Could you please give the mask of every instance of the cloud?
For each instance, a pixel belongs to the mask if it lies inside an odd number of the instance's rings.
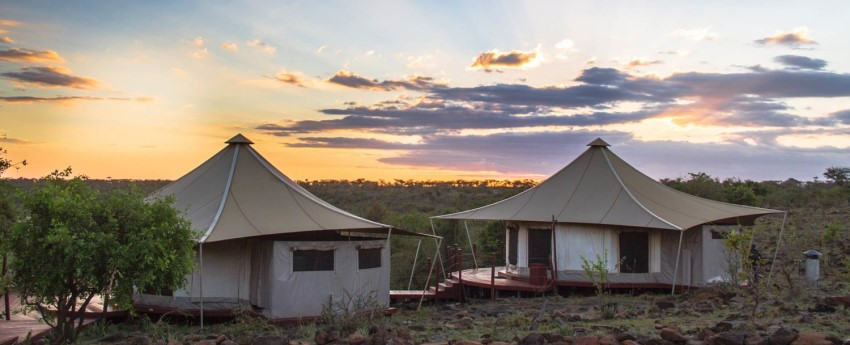
[[[11,38],[9,37],[0,37],[0,43],[4,43],[11,44],[16,42]]]
[[[572,40],[568,39],[564,39],[555,44],[555,47],[559,49],[569,49],[573,47],[574,46],[574,42]]]
[[[639,58],[637,59],[633,59],[628,61],[624,64],[626,68],[631,68],[661,64],[664,62],[660,60],[651,60]]]
[[[791,55],[782,55],[774,58],[774,61],[792,69],[799,69],[820,70],[826,67],[827,61],[820,59],[815,59],[803,56]]]
[[[108,98],[98,97],[76,96],[39,97],[27,96],[13,96],[9,97],[0,97],[0,101],[11,103],[19,103],[23,104],[38,103],[70,103],[78,101],[129,101],[148,102],[154,100],[151,98],[145,98],[145,97],[133,99],[134,98]]]
[[[800,28],[796,28],[791,32],[780,32],[772,36],[767,37],[755,40],[754,43],[761,45],[768,45],[775,44],[784,45],[796,48],[805,45],[817,45],[816,41],[808,37],[808,29],[804,27]]]
[[[205,43],[204,38],[199,36],[195,38],[194,38],[191,44],[197,47],[203,47]]]
[[[711,31],[711,27],[702,27],[704,28],[688,29],[677,29],[668,35],[673,36],[681,37],[688,40],[695,41],[709,41],[717,39],[719,35]]]
[[[95,89],[99,84],[99,82],[90,78],[74,76],[69,74],[70,70],[63,67],[23,67],[20,72],[8,72],[0,74],[7,78],[20,82],[41,87],[67,87],[81,89]]]
[[[274,75],[274,79],[283,83],[295,85],[301,87],[305,87],[305,80],[304,76],[300,73],[296,72],[290,72],[285,70],[281,70]]]
[[[846,125],[850,125],[850,109],[846,109],[848,110],[844,110],[836,112],[830,114],[829,117],[833,119],[837,122]]]
[[[254,47],[255,48],[265,53],[272,55],[276,53],[276,47],[270,45],[258,39],[253,39],[255,40],[250,40],[246,42],[248,46]]]
[[[64,62],[63,58],[56,52],[51,50],[38,51],[36,50],[13,48],[0,50],[0,61],[23,62]]]
[[[220,46],[221,49],[229,51],[238,51],[238,46],[236,43],[230,42],[223,42]]]
[[[14,20],[2,19],[0,19],[0,26],[9,27],[16,27],[21,25],[23,23]]]
[[[505,68],[520,69],[534,66],[539,63],[539,55],[537,51],[529,51],[527,52],[515,50],[508,52],[502,52],[495,50],[481,53],[473,62],[470,68],[482,70],[487,72],[491,72],[500,68]]]
[[[327,81],[331,83],[351,88],[378,91],[388,91],[400,89],[417,90],[427,90],[437,85],[431,77],[421,76],[413,76],[405,80],[391,80],[379,81],[376,79],[369,79],[345,70],[340,70]]]
[[[199,48],[201,49],[194,50],[191,55],[193,58],[200,59],[204,59],[208,57],[209,53],[207,48]]]
[[[322,45],[321,47],[317,48],[316,52],[317,54],[321,54],[324,50],[325,49],[327,48],[327,45]]]

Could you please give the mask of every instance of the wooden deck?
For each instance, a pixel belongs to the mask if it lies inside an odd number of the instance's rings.
[[[25,312],[18,296],[14,294],[10,294],[10,298],[11,320],[0,319],[0,345],[9,345],[24,341],[28,335],[34,340],[46,336],[50,330],[49,326],[42,322],[39,313],[35,311],[31,311]],[[98,320],[101,316],[110,317],[116,317],[126,315],[126,311],[109,309],[106,314],[103,314],[103,302],[100,296],[95,296],[86,309],[84,326],[92,323]]]
[[[505,275],[505,267],[496,267],[494,279],[492,276],[492,267],[485,267],[487,268],[469,269],[463,270],[460,274],[457,272],[452,272],[451,277],[455,279],[462,279],[463,285],[468,285],[481,288],[492,289],[494,284],[496,291],[542,292],[551,291],[551,282],[547,279],[545,284],[541,285],[532,284],[527,279],[517,279]]]

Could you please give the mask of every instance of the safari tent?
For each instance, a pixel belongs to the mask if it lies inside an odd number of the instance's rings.
[[[164,295],[139,294],[134,302],[138,310],[149,312],[180,310],[209,315],[226,315],[236,308],[248,308],[271,319],[291,319],[320,316],[322,305],[331,298],[337,302],[352,297],[387,305],[389,298],[390,251],[389,237],[396,234],[411,235],[415,234],[356,216],[333,206],[310,193],[284,175],[251,147],[253,143],[242,135],[237,135],[226,142],[227,146],[195,169],[148,197],[152,198],[173,196],[176,209],[182,210],[199,234],[196,269],[188,278],[188,286]]]
[[[750,225],[760,216],[782,212],[776,210],[730,204],[696,197],[670,188],[641,173],[612,152],[605,141],[597,139],[588,144],[589,148],[568,165],[540,184],[508,199],[475,209],[434,217],[438,219],[471,220],[502,220],[505,225],[505,254],[507,265],[501,274],[511,277],[529,277],[530,271],[545,269],[549,278],[553,269],[557,274],[554,282],[560,286],[586,286],[588,281],[582,268],[582,258],[592,261],[606,260],[611,287],[669,287],[675,285],[700,287],[713,280],[724,278],[726,254],[723,248],[723,233],[741,225]]]

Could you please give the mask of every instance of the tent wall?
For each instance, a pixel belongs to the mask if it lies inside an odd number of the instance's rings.
[[[703,255],[702,267],[703,271],[703,281],[708,282],[727,281],[731,280],[728,274],[729,256],[723,244],[724,240],[718,236],[713,236],[712,232],[719,234],[729,232],[739,227],[735,225],[731,226],[706,225],[702,227]]]
[[[389,303],[390,248],[385,246],[386,240],[369,241],[327,242],[292,241],[276,241],[273,245],[273,259],[271,269],[271,277],[270,296],[271,308],[265,312],[269,318],[287,318],[321,316],[322,307],[331,297],[335,301],[349,302],[358,298],[364,301],[370,299],[380,305],[385,305]],[[334,264],[333,271],[293,271],[293,255],[295,250],[334,250]],[[381,266],[377,268],[359,269],[358,260],[358,247],[381,248]]]
[[[607,252],[609,280],[615,283],[641,283],[672,284],[676,267],[680,232],[657,229],[569,223],[557,223],[556,228],[554,249],[557,250],[558,281],[588,282],[582,267],[582,257],[592,261]],[[682,254],[679,265],[679,272],[675,276],[677,283],[693,286],[705,286],[706,266],[702,258],[705,252],[715,252],[715,243],[706,243],[704,230],[699,227],[685,232],[682,238]],[[648,273],[619,273],[619,263],[621,256],[620,247],[628,244],[619,242],[619,233],[632,232],[646,232],[648,236]],[[508,225],[516,225],[519,229],[518,258],[516,267],[508,267],[510,272],[522,275],[528,275],[528,230],[551,228],[551,223],[535,222],[512,222]],[[510,240],[506,232],[506,241]]]

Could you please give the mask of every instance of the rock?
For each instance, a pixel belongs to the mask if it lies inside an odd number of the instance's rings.
[[[563,335],[556,333],[548,333],[543,335],[547,343],[563,342],[565,339]]]
[[[676,305],[672,302],[668,301],[657,301],[655,304],[660,310],[664,310],[674,308],[675,306]]]
[[[619,345],[619,343],[615,337],[611,335],[607,335],[599,337],[599,344],[602,345]]]
[[[632,339],[627,339],[620,342],[622,343],[620,344],[625,345],[640,345],[637,342]]]
[[[323,345],[328,343],[331,341],[329,340],[330,336],[329,333],[325,330],[317,330],[314,336],[314,337],[313,341],[318,345]],[[258,345],[256,344],[254,343],[254,345]]]
[[[700,331],[697,335],[697,339],[700,340],[705,341],[710,338],[716,335],[716,333],[710,329],[706,328],[705,328],[700,330]]]
[[[833,313],[837,310],[835,306],[830,305],[822,303],[817,303],[813,308],[809,308],[808,310],[809,312],[822,313]]]
[[[805,314],[801,316],[799,321],[806,324],[809,324],[813,322],[813,318],[812,316],[808,314]]]
[[[763,337],[759,335],[755,334],[750,334],[745,337],[745,344],[750,345],[770,345],[768,337]]]
[[[798,338],[791,343],[793,345],[833,345],[832,341],[831,341],[824,335],[819,333],[809,332],[802,332],[798,334]]]
[[[413,345],[413,344],[410,340],[396,336],[392,338],[390,342],[389,345]],[[480,342],[475,344],[480,345]]]
[[[482,345],[482,343],[474,341],[464,340],[457,340],[459,341],[450,342],[450,345]]]
[[[395,329],[395,332],[396,336],[400,337],[407,340],[411,340],[412,338],[410,331],[407,327],[402,326]]]
[[[490,344],[491,345],[512,345],[511,343],[496,341],[495,341]]]
[[[732,331],[728,331],[719,333],[711,339],[713,339],[711,343],[713,345],[744,345],[745,343],[746,334],[742,332]]]
[[[218,345],[236,345],[236,343],[228,339],[223,341]],[[169,345],[171,345],[170,343]]]
[[[217,345],[216,340],[214,339],[204,339],[193,344],[196,345]]]
[[[369,332],[372,337],[372,345],[386,345],[387,341],[393,340],[387,328],[382,326],[372,326],[369,331]],[[320,345],[322,344],[317,344]]]
[[[706,343],[705,341],[694,339],[689,339],[686,344],[687,345],[705,345]]]
[[[220,335],[216,338],[215,339],[216,344],[220,344],[228,339],[224,334]]]
[[[682,344],[687,342],[687,338],[681,335],[678,330],[671,328],[663,328],[660,333],[661,338],[668,341],[675,343]]]
[[[732,323],[728,321],[719,321],[715,326],[713,330],[714,332],[718,333],[731,331],[734,328]]]
[[[289,339],[285,337],[281,336],[266,335],[262,335],[254,338],[250,345],[286,345],[289,343]],[[317,335],[319,333],[317,330]]]
[[[534,332],[530,333],[519,342],[519,345],[541,345],[545,343],[545,338],[542,334]]]
[[[619,333],[616,337],[617,341],[622,342],[626,342],[624,341],[629,340],[633,341],[637,340],[637,337],[629,333],[623,332],[621,333]]]
[[[771,345],[788,345],[795,341],[798,337],[797,331],[787,328],[782,327],[782,328],[777,329],[774,333],[769,336],[769,341]]]
[[[599,342],[599,338],[596,336],[586,336],[575,339],[572,344],[575,345],[600,345]],[[524,345],[526,344],[522,344],[520,345]]]

